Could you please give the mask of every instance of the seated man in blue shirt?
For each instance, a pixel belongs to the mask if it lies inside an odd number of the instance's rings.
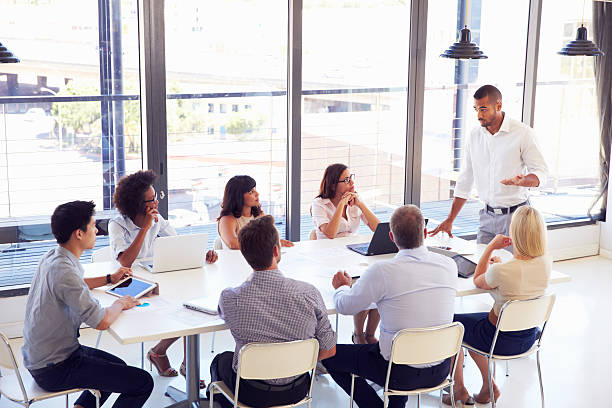
[[[94,202],[74,201],[57,206],[51,218],[51,229],[59,245],[49,251],[42,257],[30,288],[27,301],[24,328],[24,345],[22,351],[25,365],[38,385],[48,391],[61,391],[74,388],[91,388],[101,391],[101,405],[114,392],[121,393],[112,407],[142,407],[153,390],[153,379],[146,371],[126,365],[124,361],[108,353],[81,345],[78,341],[80,324],[84,323],[99,330],[105,330],[117,319],[121,312],[137,305],[138,301],[128,296],[117,299],[110,307],[103,309],[91,293],[91,289],[110,283],[114,283],[131,274],[131,269],[123,267],[105,277],[83,278],[84,270],[78,261],[84,250],[94,248],[97,230],[94,223]],[[84,391],[74,404],[78,408],[95,408],[95,398],[90,392]]]
[[[311,284],[284,277],[278,267],[281,256],[279,236],[274,224],[274,218],[268,215],[253,220],[240,230],[238,236],[241,252],[253,270],[252,275],[240,286],[226,289],[221,293],[219,304],[219,313],[229,327],[235,342],[235,352],[225,352],[216,356],[211,364],[211,381],[223,380],[232,391],[235,387],[239,351],[246,343],[257,342],[272,343],[316,338],[319,343],[319,360],[334,356],[337,337],[329,322],[326,307],[319,291]],[[256,407],[265,407],[295,403],[303,399],[309,390],[310,378],[307,373],[301,376],[268,381],[248,380],[241,380],[239,387],[239,399],[242,403]],[[217,400],[224,407],[231,406],[225,398],[219,396]]]
[[[376,303],[381,317],[379,343],[362,345],[337,345],[336,355],[322,362],[334,380],[349,394],[351,390],[351,372],[359,376],[355,381],[354,398],[358,406],[364,408],[383,407],[383,401],[365,379],[384,386],[390,357],[393,336],[399,331],[406,328],[423,328],[451,323],[453,319],[454,300],[456,295],[457,267],[450,258],[429,251],[423,243],[427,233],[421,212],[416,206],[406,205],[395,210],[390,220],[390,237],[400,250],[393,259],[378,262],[370,266],[351,288],[351,277],[345,272],[339,272],[333,277],[332,284],[335,290],[334,299],[336,308],[340,314],[353,314],[365,309],[372,303]],[[407,390],[438,385],[450,374],[450,359],[432,364],[415,366],[394,365],[389,383],[390,388]],[[407,397],[394,396],[389,399],[389,407],[404,407]]]

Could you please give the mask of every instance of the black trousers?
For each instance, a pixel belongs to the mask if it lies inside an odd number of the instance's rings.
[[[280,405],[293,404],[303,399],[308,392],[310,385],[310,375],[304,374],[290,384],[281,386],[283,390],[276,390],[277,386],[268,384],[264,382],[256,380],[247,380],[241,379],[239,387],[239,401],[244,404],[257,408],[262,408]],[[232,366],[234,352],[226,351],[215,356],[210,367],[211,377],[211,381],[222,381],[234,392],[236,383],[237,375]],[[229,408],[233,406],[224,396],[217,394],[214,401],[219,403],[224,408]]]
[[[374,382],[384,387],[388,368],[388,361],[382,357],[378,343],[362,345],[337,345],[335,356],[321,361],[335,382],[343,388],[349,396],[351,389],[351,373],[358,375],[354,384],[354,400],[360,408],[383,408],[383,402],[371,386],[367,383],[366,379]],[[416,368],[405,365],[396,365],[392,367],[389,385],[390,389],[407,390],[435,386],[441,383],[450,374],[450,358],[438,365],[430,368]],[[404,396],[391,396],[389,400],[389,408],[395,408],[404,407],[408,398]]]
[[[124,361],[113,355],[100,350],[84,346],[80,346],[70,357],[62,362],[49,367],[31,371],[33,378],[40,387],[48,391],[62,391],[74,388],[85,388],[96,389],[101,392],[101,406],[113,392],[121,394],[112,407],[117,408],[138,408],[143,406],[149,397],[153,389],[154,383],[150,374],[139,368],[128,366]],[[95,396],[88,391],[84,391],[75,403],[87,408],[95,408]]]

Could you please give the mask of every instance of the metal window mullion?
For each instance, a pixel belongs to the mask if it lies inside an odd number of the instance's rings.
[[[536,96],[537,76],[539,50],[539,45],[541,25],[542,5],[543,0],[531,0],[529,8],[527,41],[524,79],[523,100],[522,121],[531,127],[534,125],[535,100]]]
[[[138,5],[139,35],[139,51],[141,102],[141,128],[143,168],[153,170],[159,175],[155,186],[160,198],[158,209],[163,217],[168,218],[168,199],[167,144],[166,93],[165,44],[164,9],[164,0],[139,0]]]
[[[303,0],[288,0],[288,41],[287,116],[287,184],[286,238],[292,241],[300,241],[300,211],[301,189],[301,110],[302,88],[302,8]]]
[[[404,196],[404,202],[420,205],[423,128],[423,112],[425,81],[425,68],[427,24],[428,0],[412,0],[411,4],[410,21],[409,56],[408,88],[407,97],[406,146]]]

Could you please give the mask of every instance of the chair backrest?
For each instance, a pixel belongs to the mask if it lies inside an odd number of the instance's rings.
[[[314,228],[309,234],[309,240],[316,240],[317,238],[316,231]]]
[[[214,250],[221,250],[223,249],[223,245],[221,237],[217,237],[214,242],[213,247]]]
[[[549,319],[556,297],[553,293],[533,299],[523,300],[513,300],[507,302],[502,306],[497,326],[500,331],[518,331],[541,326]]]
[[[19,370],[18,362],[14,354],[7,337],[2,333],[0,333],[0,368],[6,368],[11,370],[17,377],[18,383],[21,389],[23,396],[23,401],[27,401],[28,397]]]
[[[319,344],[316,339],[307,339],[295,341],[278,343],[250,343],[242,347],[239,353],[238,371],[237,374],[239,378],[265,380],[289,377],[303,374],[314,369],[318,360]]]
[[[427,328],[404,329],[396,333],[393,339],[391,354],[391,362],[395,364],[408,364],[413,365],[431,363],[440,361],[457,354],[461,346],[464,332],[464,327],[459,321],[445,325]]]
[[[92,263],[101,262],[111,261],[112,259],[112,251],[110,246],[106,246],[108,247],[103,247],[93,251],[91,259]]]

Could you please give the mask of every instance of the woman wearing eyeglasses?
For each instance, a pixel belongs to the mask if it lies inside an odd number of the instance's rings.
[[[218,230],[222,243],[222,248],[239,249],[238,232],[253,219],[258,218],[264,215],[259,198],[259,194],[256,189],[256,181],[251,177],[247,175],[238,175],[232,177],[226,184],[223,197],[221,213],[217,219],[218,223]],[[281,239],[281,245],[286,247],[293,246],[292,242],[287,240]],[[221,248],[216,245],[216,250]]]
[[[330,239],[357,234],[361,220],[374,232],[380,221],[361,200],[355,190],[354,181],[355,177],[345,164],[336,163],[328,166],[325,171],[320,186],[319,194],[312,203],[311,210],[317,239]],[[378,309],[374,308],[360,312],[353,316],[354,320],[354,332],[352,336],[353,344],[372,344],[378,341],[374,335],[380,320]],[[367,322],[365,333],[363,325]]]
[[[158,176],[151,170],[137,172],[120,179],[113,195],[113,202],[120,215],[111,220],[108,227],[110,246],[114,257],[122,266],[131,267],[136,259],[153,257],[154,240],[159,236],[173,236],[178,234],[174,228],[158,212],[158,199],[153,184]],[[171,366],[165,351],[179,338],[170,338],[162,340],[147,353],[147,359],[154,365],[161,376],[172,377],[179,375]],[[206,253],[206,263],[215,263],[218,257],[215,251],[211,250]],[[185,376],[185,360],[180,367],[181,374]],[[200,387],[204,389],[204,382],[201,381]]]

